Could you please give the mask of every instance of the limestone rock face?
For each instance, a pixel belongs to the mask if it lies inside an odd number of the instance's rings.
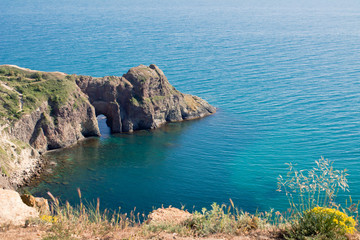
[[[22,117],[14,125],[10,130],[10,135],[23,142],[28,143],[35,149],[41,153],[53,149],[65,147],[73,144],[87,136],[99,136],[100,134],[94,108],[88,101],[77,101],[76,109],[74,106],[74,101],[70,101],[60,107],[52,106],[48,102],[44,102],[36,111]],[[85,97],[80,95],[80,91],[76,97],[76,98]]]
[[[74,82],[75,90],[72,97],[68,101],[63,104],[54,104],[50,101],[43,102],[36,110],[24,115],[18,120],[9,126],[7,131],[0,131],[0,147],[7,155],[7,170],[9,182],[14,185],[21,185],[40,170],[40,166],[44,163],[39,159],[41,154],[49,150],[65,147],[75,144],[77,141],[89,136],[100,136],[100,134],[94,108],[89,102],[86,95],[79,90]],[[0,159],[0,167],[5,164]],[[0,182],[0,187],[7,187]]]
[[[35,208],[30,207],[24,204],[21,199],[19,194],[12,190],[8,190],[0,189],[0,225],[7,224],[18,226],[25,226],[26,221],[34,218],[38,218],[38,213]]]
[[[201,98],[177,91],[168,81],[165,75],[157,66],[152,64],[149,67],[142,65],[132,68],[125,74],[121,77],[112,77],[96,78],[81,76],[76,81],[81,90],[88,95],[91,104],[95,107],[96,115],[102,114],[107,117],[107,122],[110,127],[112,132],[116,133],[121,132],[131,132],[135,130],[146,129],[153,129],[167,122],[187,120],[203,117],[216,112],[216,109]]]
[[[1,188],[6,189],[13,189],[13,187],[9,182],[9,181],[5,176],[4,178],[1,174],[0,177],[0,190]]]

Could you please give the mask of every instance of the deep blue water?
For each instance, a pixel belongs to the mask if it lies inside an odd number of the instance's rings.
[[[126,211],[136,206],[139,211],[148,211],[163,204],[177,206],[184,204],[187,208],[209,206],[212,202],[227,203],[230,197],[241,209],[249,211],[287,208],[283,193],[276,192],[276,177],[286,171],[285,163],[294,162],[300,168],[310,168],[321,155],[335,161],[335,167],[349,169],[350,193],[354,199],[360,199],[360,1],[278,1],[216,1],[212,0],[148,1],[93,0],[67,1],[34,0],[20,1],[2,0],[0,18],[0,64],[12,64],[43,71],[58,71],[96,76],[121,75],[134,65],[155,63],[162,69],[172,84],[180,91],[201,96],[219,109],[215,115],[200,120],[170,124],[154,131],[141,131],[133,134],[109,135],[105,126],[103,137],[82,142],[77,146],[50,154],[51,161],[58,162],[51,175],[43,176],[45,180],[29,189],[36,195],[43,196],[49,190],[56,196],[75,202],[77,198],[76,188],[80,187],[84,197],[90,201],[99,197],[103,207],[114,208],[120,206]]]

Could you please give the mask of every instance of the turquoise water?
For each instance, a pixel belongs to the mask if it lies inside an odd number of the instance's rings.
[[[283,193],[276,192],[276,177],[286,171],[285,163],[292,162],[303,168],[310,168],[321,155],[334,161],[337,168],[349,168],[350,192],[354,199],[360,199],[360,40],[360,1],[249,1],[201,1],[197,0],[163,1],[75,1],[16,1],[2,0],[0,20],[0,64],[14,64],[33,69],[100,76],[109,75],[121,75],[134,65],[155,63],[163,70],[172,84],[180,91],[198,95],[218,108],[218,112],[214,115],[200,120],[170,124],[154,131],[142,131],[132,134],[109,135],[103,124],[104,137],[90,139],[70,148],[52,153],[48,156],[56,165],[40,184],[35,182],[29,191],[43,197],[49,189],[55,196],[77,202],[76,188],[80,187],[85,198],[90,201],[99,197],[103,208],[116,208],[120,206],[126,211],[136,206],[139,211],[147,211],[162,205],[185,206],[190,209],[210,206],[211,202],[226,203],[230,197],[241,209],[249,211],[287,208]]]

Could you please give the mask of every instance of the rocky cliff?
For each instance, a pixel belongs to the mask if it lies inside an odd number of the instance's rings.
[[[1,172],[0,183],[4,188],[4,179],[10,179],[10,184],[21,184],[25,177],[33,174],[40,163],[39,156],[48,150],[69,146],[86,137],[100,135],[96,116],[102,114],[107,117],[107,123],[113,133],[126,132],[143,129],[153,129],[167,122],[187,120],[206,116],[213,113],[217,110],[201,98],[179,92],[170,84],[162,71],[156,65],[134,67],[121,77],[112,77],[95,78],[88,76],[69,75],[57,72],[50,73],[36,71],[3,64],[0,68],[0,166]]]
[[[107,117],[107,122],[113,133],[126,132],[142,129],[151,129],[156,128],[167,122],[187,120],[206,116],[213,113],[217,110],[205,101],[198,97],[182,93],[178,91],[170,84],[162,71],[155,65],[146,66],[142,65],[131,69],[121,77],[113,77],[95,78],[82,76],[76,79],[76,82],[81,89],[89,97],[90,103],[94,106],[97,115],[102,114]]]
[[[42,153],[49,150],[68,146],[87,136],[100,136],[94,107],[89,103],[88,98],[77,86],[71,76],[61,73],[47,73],[25,69],[14,66],[5,65],[0,67],[0,168],[3,177],[8,177],[11,183],[17,184],[21,184],[25,176],[29,176],[35,173],[37,167],[40,163],[39,158]]]

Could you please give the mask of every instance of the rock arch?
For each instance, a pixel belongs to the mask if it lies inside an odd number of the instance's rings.
[[[107,124],[110,128],[112,133],[117,133],[122,132],[122,127],[120,115],[119,107],[117,103],[111,103],[103,101],[95,101],[91,103],[94,107],[96,116],[103,115],[107,118],[106,122]]]
[[[76,78],[76,82],[79,87],[89,98],[90,103],[94,106],[97,117],[101,113],[107,117],[107,123],[110,128],[112,133],[129,132],[142,129],[153,129],[167,122],[186,120],[203,117],[213,113],[217,110],[205,101],[198,97],[182,93],[176,90],[169,82],[161,70],[153,64],[148,67],[143,65],[132,68],[125,74],[121,77],[109,76],[101,78],[95,78],[87,76],[80,76]]]

